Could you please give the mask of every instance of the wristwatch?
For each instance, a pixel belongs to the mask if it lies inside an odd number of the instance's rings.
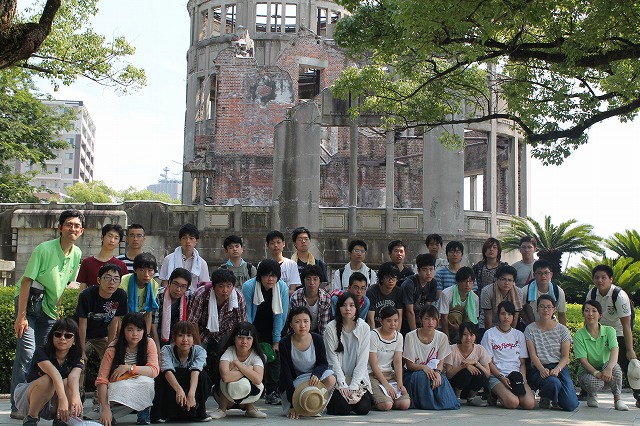
[[[129,369],[130,374],[133,374],[135,365],[131,365],[130,364]]]

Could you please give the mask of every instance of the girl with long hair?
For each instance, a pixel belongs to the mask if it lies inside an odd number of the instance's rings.
[[[407,410],[411,401],[408,393],[403,384],[402,370],[403,344],[404,340],[402,334],[398,332],[399,314],[398,310],[388,304],[380,309],[378,320],[382,326],[370,331],[369,374],[373,392],[373,401],[377,410],[386,411],[393,409]]]
[[[336,380],[332,370],[328,366],[324,341],[321,335],[310,331],[312,322],[311,313],[306,306],[295,306],[289,312],[287,323],[292,333],[284,337],[280,343],[281,376],[279,389],[283,403],[283,411],[289,418],[296,419],[301,415],[294,408],[292,399],[296,389],[308,381],[309,386],[317,386],[321,383],[328,395],[336,384]]]
[[[154,397],[154,379],[159,372],[157,348],[152,339],[148,336],[144,313],[130,312],[123,317],[121,327],[117,339],[110,343],[102,360],[96,381],[98,396],[101,406],[100,422],[105,426],[110,426],[114,423],[114,419],[125,415],[133,410],[138,411],[137,424],[150,424],[150,410]]]
[[[254,403],[259,399],[264,389],[263,381],[265,357],[258,341],[256,328],[253,324],[246,322],[241,322],[232,331],[222,347],[219,362],[219,368],[220,380],[214,392],[214,396],[219,404],[219,408],[210,415],[214,419],[220,419],[225,417],[228,409],[237,408],[245,410],[245,416],[253,418],[266,418],[267,414],[254,407]]]
[[[26,377],[26,382],[17,384],[14,395],[17,410],[25,416],[23,424],[32,426],[37,424],[40,418],[53,419],[53,426],[65,425],[69,418],[82,416],[83,407],[79,391],[79,382],[80,374],[84,367],[79,338],[79,331],[76,322],[70,318],[61,318],[54,323],[47,337],[45,345],[37,348],[34,353],[29,371]]]
[[[366,322],[360,318],[357,297],[350,293],[344,293],[337,299],[335,319],[328,324],[325,333],[326,348],[329,367],[335,372],[337,379],[337,391],[334,391],[327,406],[327,413],[333,415],[347,415],[352,411],[357,415],[367,415],[371,408],[371,385],[367,369],[370,344],[370,329]]]

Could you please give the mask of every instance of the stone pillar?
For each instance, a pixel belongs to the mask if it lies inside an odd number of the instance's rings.
[[[290,230],[300,226],[305,226],[313,233],[319,231],[320,177],[320,152],[321,128],[319,124],[320,111],[315,103],[309,102],[301,105],[291,110],[291,118],[280,123],[276,126],[274,145],[273,199],[278,201],[278,208],[274,205],[274,211],[277,216],[280,230]]]
[[[489,235],[496,235],[497,227],[497,193],[498,189],[497,180],[497,120],[493,119],[490,123],[490,130],[487,147],[487,151],[485,173],[485,178],[486,198],[485,203],[490,214]]]
[[[520,208],[519,215],[523,217],[529,215],[530,205],[530,201],[529,197],[530,191],[530,152],[529,145],[525,143],[519,145],[520,153],[519,177],[520,183],[519,188],[519,206]]]
[[[357,204],[358,160],[358,154],[359,128],[355,123],[350,126],[350,148],[349,171],[349,220],[348,228],[349,234],[354,235],[357,233]]]
[[[385,227],[387,235],[392,235],[394,231],[393,223],[394,205],[395,198],[394,193],[394,184],[395,180],[394,171],[394,162],[395,152],[394,148],[395,138],[395,131],[386,131],[386,168],[385,172],[386,193],[385,197],[386,201],[385,205],[386,209],[385,213],[386,221]]]
[[[423,139],[423,234],[436,233],[444,234],[445,238],[463,238],[465,233],[463,202],[464,186],[464,150],[454,151],[448,149],[441,144],[439,139],[441,134],[445,131],[441,126],[425,133]],[[456,125],[453,130],[460,138],[464,138],[464,126]],[[447,130],[452,132],[452,126],[448,126]]]
[[[517,130],[514,130],[514,135],[509,146],[509,180],[508,184],[509,194],[509,213],[513,215],[518,215],[519,207],[518,184],[519,152],[519,143]]]
[[[473,175],[471,176],[470,177],[469,188],[470,206],[470,210],[477,210],[477,175]]]
[[[196,105],[199,86],[198,76],[195,72],[196,64],[196,49],[192,47],[187,54],[188,70],[186,90],[186,98],[187,106],[185,116],[185,121],[183,151],[183,157],[182,162],[183,166],[195,159],[195,138],[196,130],[195,115],[197,110]],[[182,180],[182,204],[190,205],[194,201],[192,197],[193,192],[193,177],[190,172],[183,171]]]

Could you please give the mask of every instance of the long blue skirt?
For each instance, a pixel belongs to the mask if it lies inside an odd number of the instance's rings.
[[[431,389],[431,381],[423,371],[405,371],[403,375],[403,381],[411,398],[411,408],[431,410],[456,410],[460,408],[460,404],[452,387],[444,373],[442,376],[442,382],[440,386],[435,389]]]

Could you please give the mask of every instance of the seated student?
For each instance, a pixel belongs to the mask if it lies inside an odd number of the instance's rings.
[[[150,409],[153,403],[154,395],[154,379],[159,372],[157,348],[153,341],[148,335],[143,314],[135,312],[130,312],[124,316],[118,338],[110,344],[101,363],[96,382],[97,392],[101,407],[100,422],[105,426],[110,426],[115,423],[114,419],[128,414],[133,410],[138,411],[137,418],[137,424],[150,424]]]
[[[264,366],[265,372],[264,384],[266,389],[265,398],[266,403],[273,405],[281,405],[281,400],[277,390],[280,373],[280,362],[278,358],[279,344],[289,307],[288,300],[288,288],[285,282],[281,279],[281,272],[279,263],[272,259],[265,259],[259,263],[256,278],[243,283],[242,292],[247,304],[247,315],[248,321],[254,324],[257,330],[257,338],[259,343],[273,347],[274,358]],[[298,278],[297,269],[295,273]]]
[[[602,315],[602,306],[598,301],[588,300],[583,305],[582,312],[584,319],[584,327],[576,332],[574,336],[574,356],[580,363],[578,370],[578,381],[581,388],[587,392],[587,406],[592,407],[598,407],[597,392],[609,387],[614,397],[614,409],[621,411],[628,411],[628,406],[621,400],[622,382],[622,370],[617,362],[619,350],[615,328],[609,326],[601,325],[599,321]]]
[[[289,287],[287,301],[289,296],[301,285],[300,275],[299,275],[297,263],[290,259],[283,256],[283,251],[286,245],[284,235],[279,231],[270,231],[266,237],[267,249],[272,259],[280,265],[281,277],[282,281]]]
[[[436,329],[439,321],[439,311],[434,305],[424,307],[420,313],[422,327],[408,333],[405,337],[403,357],[407,369],[403,381],[411,398],[411,408],[435,410],[441,410],[460,409],[460,404],[443,370],[444,361],[451,351],[447,336]]]
[[[479,390],[483,388],[490,374],[489,364],[491,358],[483,347],[479,344],[475,344],[477,332],[477,325],[471,322],[464,322],[459,326],[460,338],[459,343],[451,345],[451,353],[445,358],[446,374],[458,397],[466,394],[467,405],[482,407],[488,405],[482,398],[476,395]]]
[[[547,261],[543,259],[537,261],[533,264],[534,276],[535,279],[521,289],[521,297],[523,308],[521,312],[521,324],[528,325],[540,318],[540,312],[537,308],[536,303],[539,297],[544,294],[548,294],[554,301],[556,308],[557,318],[558,322],[566,326],[566,302],[564,290],[552,281],[553,276],[552,265]]]
[[[159,274],[162,286],[166,287],[171,273],[175,268],[180,267],[184,268],[190,271],[192,275],[190,288],[193,293],[202,282],[206,282],[209,278],[209,271],[207,263],[200,255],[196,247],[199,241],[200,233],[196,226],[190,224],[186,224],[180,228],[178,236],[180,245],[173,252],[166,256],[162,264]]]
[[[242,237],[234,235],[226,237],[223,243],[224,250],[228,258],[227,262],[221,265],[220,268],[230,270],[236,278],[236,287],[241,288],[243,283],[250,279],[255,277],[257,271],[255,266],[245,261],[242,256],[244,250]]]
[[[384,306],[391,306],[398,310],[400,315],[399,324],[401,328],[403,307],[402,298],[402,292],[401,288],[397,286],[399,272],[397,266],[392,262],[386,262],[381,265],[378,271],[378,283],[371,285],[367,291],[367,296],[370,302],[369,311],[367,315],[367,321],[372,330],[381,325],[378,319],[380,310]]]
[[[496,283],[485,286],[482,291],[480,297],[480,302],[481,308],[484,312],[484,322],[480,322],[479,329],[487,330],[495,325],[498,321],[498,306],[503,301],[509,301],[514,305],[515,311],[512,327],[516,327],[518,323],[519,314],[522,309],[522,303],[520,289],[515,286],[515,281],[517,273],[513,267],[508,265],[504,265],[499,267],[496,273]]]
[[[461,323],[469,321],[477,325],[479,316],[479,298],[472,290],[475,277],[472,269],[468,267],[462,267],[456,273],[456,285],[445,289],[442,293],[439,304],[439,310],[441,318],[442,331],[447,335],[451,343],[457,343],[460,336],[458,329]]]
[[[155,382],[155,395],[151,412],[152,423],[163,422],[167,420],[192,421],[207,421],[211,420],[206,411],[206,401],[210,394],[211,382],[204,369],[206,364],[207,352],[200,344],[198,329],[196,325],[185,321],[179,321],[174,324],[171,334],[173,343],[163,346],[161,353],[160,373]]]
[[[290,309],[299,306],[304,306],[308,308],[311,314],[312,321],[310,330],[322,335],[331,317],[331,299],[328,293],[320,287],[322,273],[321,268],[317,265],[308,265],[300,274],[303,283],[303,287],[295,291],[290,298]]]
[[[214,395],[220,407],[210,415],[214,419],[221,419],[225,417],[228,409],[237,408],[245,410],[245,416],[253,418],[266,418],[267,414],[254,407],[254,403],[259,399],[264,389],[263,381],[264,373],[264,355],[258,341],[256,329],[252,323],[243,322],[235,326],[222,347],[219,362],[219,370],[220,380],[215,383]]]
[[[294,404],[299,397],[301,390],[314,393],[322,398],[323,404],[316,404],[316,409],[319,408],[318,412],[312,415],[320,414],[328,401],[328,397],[337,382],[332,370],[328,368],[324,341],[322,336],[311,331],[311,313],[306,306],[290,307],[287,323],[292,332],[281,340],[280,345],[281,375],[279,385],[279,390],[283,402],[282,407],[285,415],[292,419],[311,414],[296,410],[298,404]]]
[[[370,339],[369,363],[368,370],[373,391],[372,396],[376,409],[382,411],[393,409],[407,410],[410,406],[410,397],[403,383],[403,335],[398,331],[399,313],[395,308],[387,305],[380,310],[379,319],[381,327],[371,330]]]
[[[370,328],[359,316],[359,309],[355,296],[349,293],[345,293],[338,297],[335,319],[328,324],[325,334],[326,349],[329,368],[335,372],[337,380],[337,388],[333,393],[327,406],[327,413],[331,415],[347,415],[353,412],[358,415],[368,414],[371,408],[371,385],[367,371],[370,345]]]
[[[101,248],[98,255],[88,257],[82,260],[76,281],[80,284],[80,292],[89,286],[95,286],[99,284],[97,279],[100,268],[107,264],[113,264],[119,267],[122,275],[126,275],[128,271],[126,264],[121,260],[113,256],[113,252],[117,249],[123,236],[123,231],[121,226],[117,224],[105,224],[102,229]]]
[[[336,304],[338,299],[342,294],[347,292],[353,294],[359,302],[357,302],[359,309],[359,317],[366,321],[367,316],[370,304],[368,297],[366,296],[367,284],[366,276],[359,272],[354,272],[349,278],[349,283],[346,291],[344,291],[337,289],[332,290],[330,294],[332,303],[331,314],[332,318],[335,318],[336,314]]]
[[[26,381],[17,385],[15,391],[15,404],[18,411],[24,418],[23,425],[36,426],[41,418],[48,419],[53,419],[53,426],[64,426],[71,416],[82,417],[83,407],[79,391],[79,382],[80,374],[84,367],[81,348],[79,344],[79,332],[77,324],[70,318],[61,318],[54,323],[47,337],[45,345],[37,348],[34,353]]]
[[[190,288],[192,276],[188,270],[183,268],[176,268],[170,274],[167,287],[159,288],[156,300],[159,308],[152,313],[152,336],[157,344],[159,354],[162,346],[167,345],[172,341],[171,334],[174,325],[179,321],[186,321],[188,317],[188,309],[192,294]]]
[[[493,359],[489,365],[491,373],[489,380],[490,395],[488,401],[490,405],[495,405],[497,397],[503,407],[511,409],[517,408],[530,409],[535,408],[535,400],[532,390],[526,382],[526,370],[525,359],[529,357],[525,340],[524,334],[512,326],[516,312],[514,304],[508,300],[503,300],[497,307],[499,321],[493,327],[485,331],[481,344]]]
[[[201,345],[206,348],[208,353],[219,357],[219,348],[225,341],[230,332],[239,324],[247,321],[246,304],[245,299],[240,289],[236,288],[234,283],[236,278],[230,270],[224,269],[218,269],[211,274],[211,282],[199,287],[193,296],[188,309],[188,322],[197,324],[199,329]]]
[[[526,327],[525,336],[527,348],[531,362],[527,377],[532,389],[537,389],[540,397],[539,408],[550,408],[551,403],[557,404],[560,408],[566,411],[573,411],[578,408],[579,403],[568,368],[571,342],[571,334],[566,326],[557,322],[553,318],[555,311],[555,301],[549,294],[543,294],[537,300],[538,320]]]
[[[119,287],[121,279],[121,269],[116,265],[107,263],[98,270],[98,286],[89,286],[79,294],[76,312],[78,317],[79,337],[77,343],[82,351],[82,357],[85,361],[94,349],[101,362],[108,344],[115,339],[123,316],[128,312],[127,303],[127,293]],[[85,377],[83,369],[80,380],[80,394],[84,395],[84,383]],[[94,411],[98,409],[97,398],[94,398]]]
[[[404,262],[406,255],[406,245],[403,241],[399,240],[393,240],[388,245],[388,252],[390,260],[396,265],[399,271],[398,282],[399,287],[403,283],[406,278],[414,274],[414,272],[410,266],[405,266]]]
[[[403,299],[405,318],[402,322],[402,326],[401,331],[405,334],[421,326],[419,316],[420,312],[424,306],[431,305],[437,301],[437,283],[434,279],[435,271],[435,258],[429,254],[421,254],[416,257],[416,263],[417,273],[405,279],[401,286],[403,294]]]
[[[500,261],[501,257],[502,249],[500,241],[490,236],[484,243],[482,247],[482,260],[477,263],[473,266],[473,271],[476,278],[477,287],[476,292],[479,295],[484,287],[490,284],[494,284],[496,280],[496,274],[498,266],[508,265],[508,263]]]
[[[453,286],[456,284],[455,279],[455,275],[458,270],[462,266],[461,262],[464,254],[464,247],[462,243],[458,241],[450,241],[446,246],[445,250],[448,263],[447,267],[441,267],[436,269],[435,277],[434,277],[437,283],[437,299],[439,299],[441,293],[445,288]]]
[[[298,227],[292,231],[292,238],[294,246],[296,250],[292,255],[291,260],[297,263],[299,273],[302,274],[302,271],[309,265],[317,265],[320,269],[322,274],[320,277],[321,284],[324,288],[328,283],[327,266],[321,259],[316,259],[309,250],[311,237],[310,231],[304,227]]]
[[[439,253],[443,245],[443,241],[442,237],[438,234],[428,234],[425,240],[425,244],[427,247],[429,254],[434,257],[435,261],[435,268],[438,269],[442,267],[446,267],[448,264],[447,260],[439,257]]]
[[[157,270],[157,263],[155,257],[150,253],[142,253],[134,258],[134,273],[126,275],[122,277],[120,286],[127,294],[127,303],[129,312],[138,312],[143,313],[146,325],[146,332],[157,341],[157,335],[152,335],[156,332],[152,329],[153,312],[159,309],[157,302],[158,282],[152,279]]]
[[[332,289],[344,291],[348,286],[350,275],[356,272],[360,272],[365,278],[367,283],[367,287],[377,282],[377,278],[376,273],[365,264],[364,260],[366,256],[367,248],[365,241],[361,240],[353,240],[349,242],[348,249],[350,261],[343,267],[335,271],[332,281]]]

